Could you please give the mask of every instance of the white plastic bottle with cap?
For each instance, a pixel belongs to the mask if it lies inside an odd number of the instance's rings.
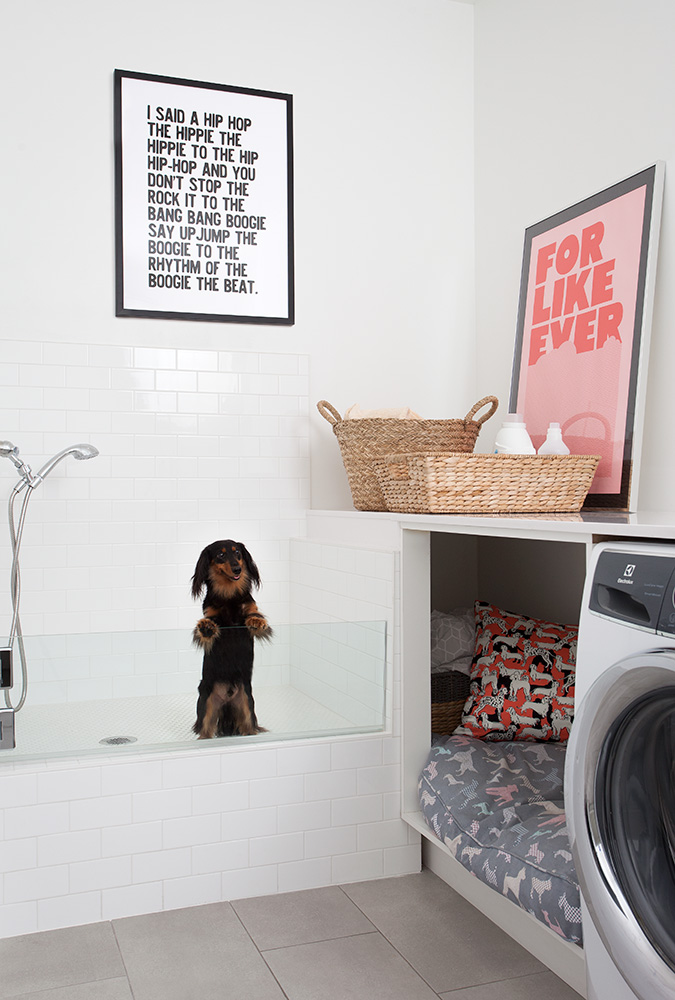
[[[570,451],[563,441],[561,427],[558,422],[551,422],[549,425],[546,438],[538,450],[538,455],[568,455]]]
[[[535,455],[535,450],[521,414],[508,413],[505,417],[504,424],[497,434],[495,442],[495,453],[502,454],[524,454]]]

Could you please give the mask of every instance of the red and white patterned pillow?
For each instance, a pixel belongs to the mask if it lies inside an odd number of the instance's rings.
[[[454,733],[492,740],[568,741],[574,711],[574,687],[578,630],[576,626],[552,623],[514,614],[477,600],[474,607],[476,628],[475,650],[472,663],[470,693],[464,708],[462,722]]]

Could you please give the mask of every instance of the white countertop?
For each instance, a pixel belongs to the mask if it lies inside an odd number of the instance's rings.
[[[387,523],[392,528],[396,525],[405,530],[490,535],[584,541],[598,536],[641,539],[675,540],[675,512],[643,511],[628,513],[613,511],[602,511],[562,514],[512,514],[499,516],[487,515],[439,514],[434,515],[335,510],[310,510],[307,517],[319,521],[331,519],[365,526],[370,522],[374,528],[374,522]]]

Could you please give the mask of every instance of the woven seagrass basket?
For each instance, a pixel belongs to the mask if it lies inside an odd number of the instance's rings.
[[[464,419],[448,419],[426,420],[387,418],[342,419],[338,411],[325,399],[316,404],[319,412],[331,424],[339,445],[356,510],[385,511],[387,507],[374,467],[374,460],[391,453],[411,453],[442,450],[465,453],[472,453],[481,427],[497,410],[498,400],[493,396],[485,396],[471,408]],[[489,410],[479,418],[474,419],[480,410],[489,404]]]
[[[457,671],[450,671],[431,675],[431,732],[438,734],[452,734],[461,721],[465,703],[469,695],[470,681],[469,676]]]
[[[415,454],[391,454],[374,462],[375,470],[389,510],[408,513],[477,513],[481,514],[579,512],[588,492],[600,460],[599,456],[577,455],[553,455],[461,454],[445,452],[428,452]]]

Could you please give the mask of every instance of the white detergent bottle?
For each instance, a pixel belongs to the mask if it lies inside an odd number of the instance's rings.
[[[495,454],[522,454],[535,455],[535,450],[521,414],[510,413],[505,416],[504,424],[497,434],[495,441]]]
[[[538,450],[538,455],[566,455],[570,453],[569,449],[564,443],[560,424],[556,422],[550,422],[547,432],[547,437]]]

